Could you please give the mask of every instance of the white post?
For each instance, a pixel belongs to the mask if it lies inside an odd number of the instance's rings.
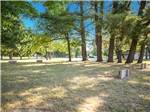
[[[124,70],[120,70],[119,73],[119,78],[122,79],[127,79],[129,76],[129,69],[122,69]]]

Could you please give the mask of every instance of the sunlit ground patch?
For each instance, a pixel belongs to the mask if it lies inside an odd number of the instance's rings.
[[[79,87],[84,86],[91,85],[92,84],[96,84],[98,80],[97,81],[95,77],[92,77],[82,76],[79,76],[75,77],[71,79],[68,80],[68,82],[75,84],[73,85],[78,85]]]
[[[105,67],[110,67],[112,65],[105,64],[93,63],[88,63],[90,64],[85,64],[85,67],[95,67],[93,66],[98,67],[96,66]]]
[[[146,81],[150,81],[150,76],[146,76],[142,78],[145,80]]]
[[[92,97],[85,98],[85,99],[82,103],[78,105],[78,110],[81,112],[96,112],[98,108],[103,107],[104,106],[104,102],[106,102],[100,98],[96,96],[90,96]]]
[[[37,63],[34,63],[30,64],[25,64],[21,66],[27,67],[25,66],[29,67],[32,66],[30,67],[34,66],[38,66],[51,65],[57,65],[53,63],[54,64],[46,63],[40,63],[42,64]]]
[[[62,98],[66,96],[67,94],[66,93],[66,89],[63,87],[60,86],[56,87],[51,90],[51,95],[52,93],[53,97]]]
[[[150,83],[148,82],[140,82],[132,80],[128,81],[129,84],[134,84],[137,85],[135,84],[143,85],[150,86]]]

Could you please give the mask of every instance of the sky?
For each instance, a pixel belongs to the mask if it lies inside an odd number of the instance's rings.
[[[23,19],[22,17],[23,24],[24,22],[25,28],[26,28],[29,29],[27,28],[35,29],[37,21],[34,19],[32,19],[28,17],[24,17]],[[44,13],[45,12],[45,8],[42,3],[38,2],[36,3],[30,2],[35,9],[40,13]]]
[[[32,19],[28,17],[29,18],[25,17],[27,18],[22,18],[22,20],[25,26],[25,28],[28,28],[35,29],[37,21],[34,19]],[[35,2],[37,3],[33,2],[30,2],[36,10],[40,13],[44,13],[46,9],[45,8],[41,2]],[[111,11],[112,1],[108,0],[110,1],[107,0],[104,0],[104,12],[105,14],[110,11]],[[139,8],[139,6],[138,1],[132,1],[131,8],[132,12],[137,13]],[[69,9],[70,12],[79,11],[80,9],[78,8],[80,7],[74,4],[69,4],[68,8],[69,6]],[[88,30],[89,30],[93,27],[89,27]],[[87,22],[84,24],[88,24],[88,20]],[[85,7],[85,9],[87,8],[89,7]]]

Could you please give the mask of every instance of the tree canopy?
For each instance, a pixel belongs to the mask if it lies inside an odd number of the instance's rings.
[[[85,61],[89,58],[87,57],[96,55],[99,62],[103,60],[103,55],[108,62],[114,62],[113,56],[116,56],[118,62],[122,62],[122,58],[126,59],[126,63],[130,63],[133,62],[135,53],[139,53],[139,58],[138,62],[142,62],[143,59],[146,54],[146,52],[150,52],[150,14],[150,3],[147,1],[142,1],[138,2],[139,8],[137,12],[134,12],[132,8],[131,8],[134,3],[133,1],[114,1],[106,7],[107,2],[101,1],[43,1],[38,2],[20,1],[1,1],[1,11],[2,9],[1,18],[2,19],[1,26],[2,33],[1,38],[1,55],[8,56],[12,58],[13,55],[22,57],[25,56],[31,56],[37,53],[41,53],[44,57],[48,53],[59,54],[63,54],[59,56],[68,56],[70,61],[73,56],[77,57],[82,55],[82,60]],[[32,18],[33,21],[37,21],[37,25],[35,27],[36,31],[26,28],[26,27],[22,20],[23,17],[28,18]],[[46,10],[40,13],[33,4],[37,4],[35,3],[41,4]],[[107,7],[109,10],[105,11]]]

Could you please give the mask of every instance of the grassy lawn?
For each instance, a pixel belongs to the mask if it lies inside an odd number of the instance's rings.
[[[14,110],[24,112],[33,111],[40,112],[87,112],[150,112],[150,68],[143,70],[137,69],[133,69],[128,80],[121,80],[115,77],[118,75],[118,70],[125,65],[119,64],[111,64],[91,62],[85,62],[87,63],[80,62],[76,62],[68,63],[66,62],[62,63],[55,62],[51,63],[20,63],[14,64],[2,63],[2,99],[2,110],[10,111],[11,112]]]

